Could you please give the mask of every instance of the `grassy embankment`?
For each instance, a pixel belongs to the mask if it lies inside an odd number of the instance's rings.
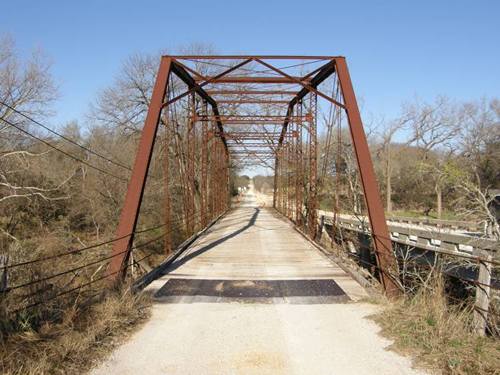
[[[0,339],[0,373],[8,375],[61,374],[81,374],[97,363],[126,337],[137,328],[140,323],[145,321],[149,315],[150,297],[144,294],[133,295],[128,288],[118,292],[108,292],[100,301],[87,306],[69,308],[62,312],[61,317],[57,321],[47,322],[36,328],[19,329],[15,332],[11,332]]]
[[[381,334],[393,340],[392,350],[415,357],[415,366],[439,371],[445,374],[500,374],[500,338],[478,336],[473,333],[472,324],[472,309],[450,305],[445,296],[441,282],[436,282],[433,288],[424,288],[415,295],[402,298],[396,301],[387,302],[385,309],[372,317],[382,328]]]

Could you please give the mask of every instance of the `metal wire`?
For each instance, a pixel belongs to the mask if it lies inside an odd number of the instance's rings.
[[[54,134],[68,142],[86,151],[115,165],[128,170],[131,171],[131,168],[113,160],[94,151],[61,134],[49,127],[36,120],[24,113],[16,109],[2,101],[0,101],[0,105],[3,105],[37,125]]]
[[[35,280],[29,282],[5,289],[2,293],[9,292],[18,289],[23,288],[37,284],[71,273],[88,267],[116,257],[129,251],[129,249],[123,251],[109,256],[103,257],[99,259],[71,269],[67,270],[54,274]],[[148,244],[156,241],[164,237],[166,232],[160,236],[132,248],[130,250],[133,250],[144,246]]]
[[[183,60],[209,65],[222,67],[226,68],[230,68],[233,66],[224,64],[194,59],[185,58],[181,60]],[[277,68],[282,70],[300,66],[303,66],[320,62],[322,62],[325,60],[315,60],[311,61],[280,67]],[[280,76],[281,75],[277,73],[270,69],[259,70],[248,68],[240,68],[240,70],[245,71],[252,73],[269,73]]]
[[[133,234],[139,234],[151,231],[165,226],[167,224],[161,224],[156,226],[133,232],[126,235],[96,244],[85,247],[67,252],[57,254],[44,257],[37,258],[29,261],[21,262],[0,267],[0,270],[5,269],[9,269],[31,264],[43,261],[54,259],[65,256],[75,254],[92,249],[115,242],[119,240],[127,237]],[[177,223],[185,219],[184,217],[180,217],[172,220],[170,224]]]
[[[22,132],[31,137],[43,143],[53,149],[72,159],[100,172],[106,175],[125,182],[128,182],[128,179],[114,175],[79,158],[55,146],[41,138],[27,131],[16,125],[8,120],[1,118],[0,120]]]
[[[51,301],[64,295],[72,293],[76,291],[80,290],[85,287],[107,278],[123,271],[132,265],[137,264],[143,260],[153,255],[154,254],[150,254],[134,262],[128,263],[123,266],[117,271],[111,273],[107,273],[104,275],[98,278],[82,284],[76,287],[59,293],[45,300],[34,303],[9,312],[16,314],[36,306],[41,305],[47,304],[47,302]]]

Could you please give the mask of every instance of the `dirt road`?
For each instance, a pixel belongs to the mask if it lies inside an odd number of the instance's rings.
[[[147,287],[157,294],[151,319],[91,374],[260,374],[382,374],[386,375],[419,374],[423,372],[412,369],[410,360],[385,349],[391,343],[378,335],[379,328],[367,316],[376,312],[375,306],[358,301],[367,294],[353,279],[319,252],[293,229],[291,224],[278,216],[270,209],[259,207],[251,190],[241,206],[233,210],[202,237],[172,266],[168,273]]]

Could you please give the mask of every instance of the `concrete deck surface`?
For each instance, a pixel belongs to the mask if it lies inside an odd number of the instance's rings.
[[[177,298],[174,302],[159,296],[154,305],[151,319],[123,345],[113,352],[109,359],[90,373],[95,374],[365,374],[424,374],[412,368],[410,360],[386,349],[390,342],[378,335],[379,327],[366,317],[376,312],[377,307],[359,301],[367,292],[340,268],[325,257],[297,232],[293,230],[292,224],[280,217],[270,209],[259,207],[255,196],[251,190],[242,205],[234,209],[197,241],[176,261],[167,274],[153,282],[147,289],[158,292],[170,279],[197,280],[334,280],[348,296],[349,302],[308,303],[308,299],[291,302],[285,299],[275,303],[267,301],[241,302],[221,298],[207,302],[203,297],[189,296]]]

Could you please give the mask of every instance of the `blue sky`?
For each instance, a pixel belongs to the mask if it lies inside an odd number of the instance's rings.
[[[53,73],[59,85],[61,97],[55,106],[57,114],[52,123],[59,124],[75,119],[81,119],[99,90],[111,84],[125,58],[133,53],[142,52],[152,53],[197,42],[210,43],[221,53],[343,55],[347,57],[356,91],[363,100],[365,112],[391,117],[397,114],[401,103],[414,97],[429,98],[442,94],[461,100],[500,96],[500,1],[438,1],[313,1],[203,1],[193,0],[180,2],[141,0],[99,1],[34,1],[4,1],[0,8],[0,34],[7,33],[14,38],[21,53],[25,54],[40,46],[53,61]]]

